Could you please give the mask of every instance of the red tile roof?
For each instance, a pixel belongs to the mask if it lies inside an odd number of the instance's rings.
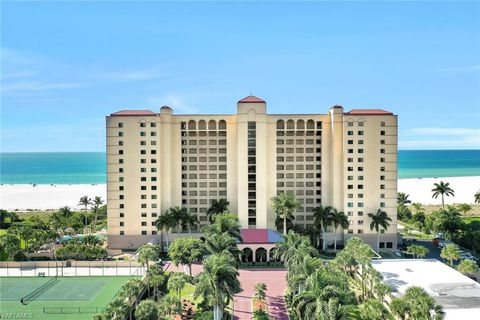
[[[155,116],[158,114],[154,112],[149,110],[123,110],[111,114],[111,116]]]
[[[247,244],[257,243],[258,244],[275,243],[283,241],[282,236],[276,231],[269,229],[241,229],[241,234],[243,241],[242,243]]]
[[[240,103],[264,103],[266,102],[262,99],[255,96],[252,96],[250,95],[238,101]]]
[[[353,109],[350,111],[345,113],[345,114],[350,115],[393,115],[393,113],[385,110],[379,109]]]

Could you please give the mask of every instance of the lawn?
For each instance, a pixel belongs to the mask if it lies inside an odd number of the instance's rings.
[[[94,314],[101,311],[110,301],[118,291],[122,284],[132,277],[59,277],[57,281],[51,282],[54,284],[40,292],[36,297],[25,305],[20,302],[21,298],[44,285],[52,278],[46,277],[0,277],[0,301],[2,312],[6,313],[21,314],[33,319],[50,320],[81,320],[92,319]],[[58,314],[61,308],[63,308],[63,314]],[[79,308],[83,313],[78,313]]]
[[[469,216],[467,217],[462,217],[462,220],[466,223],[468,224],[469,223],[476,221],[480,222],[480,216]]]

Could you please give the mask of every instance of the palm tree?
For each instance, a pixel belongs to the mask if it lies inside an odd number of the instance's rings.
[[[148,244],[141,246],[138,252],[138,258],[137,258],[140,263],[147,268],[149,267],[149,262],[157,260],[159,257],[159,253],[156,247],[152,245]]]
[[[405,193],[401,192],[398,192],[397,195],[397,204],[400,206],[404,206],[411,203],[411,200],[407,199],[409,198],[409,195]]]
[[[402,320],[404,320],[410,311],[410,306],[406,300],[402,298],[394,298],[389,305],[392,314]]]
[[[153,296],[154,300],[158,299],[158,288],[166,282],[166,277],[165,272],[164,272],[162,267],[157,265],[153,265],[149,267],[147,271],[149,276],[149,283],[154,289]]]
[[[275,258],[279,258],[283,260],[289,270],[292,266],[300,263],[306,255],[317,256],[318,254],[317,250],[313,247],[311,245],[309,238],[296,233],[290,230],[286,236],[283,235],[284,241],[277,243],[275,249]]]
[[[441,306],[436,303],[435,301],[423,288],[419,287],[412,286],[407,289],[404,296],[400,299],[404,299],[409,306],[407,310],[408,319],[429,319],[440,320],[444,318],[444,313]]]
[[[216,215],[221,213],[228,212],[229,201],[227,201],[227,199],[222,198],[219,200],[213,200],[210,206],[207,211],[207,215],[210,222],[212,223],[215,219]]]
[[[325,251],[327,247],[326,231],[328,226],[331,222],[331,217],[332,207],[328,206],[324,207],[320,206],[314,209],[314,225],[319,227],[322,233],[322,250]]]
[[[105,310],[106,316],[107,319],[118,320],[122,320],[126,318],[126,317],[129,313],[130,309],[129,305],[124,301],[126,300],[119,297],[117,297],[111,301],[107,306]]]
[[[181,291],[184,287],[186,283],[186,279],[184,274],[182,273],[176,272],[171,275],[170,275],[167,286],[168,290],[176,292],[179,300],[181,297]]]
[[[384,229],[386,231],[390,225],[389,221],[392,221],[385,211],[378,209],[376,213],[368,213],[368,215],[371,219],[370,228],[372,231],[375,229],[377,236],[377,252],[379,251],[380,235],[380,227]]]
[[[168,209],[164,214],[159,216],[155,222],[156,228],[160,231],[164,230],[165,231],[165,235],[167,248],[168,250],[169,244],[169,233],[170,229],[176,225],[177,223],[173,218],[173,217]]]
[[[458,204],[457,207],[458,211],[460,211],[464,215],[466,216],[469,211],[472,210],[472,206],[470,204],[464,203],[460,203],[462,204]]]
[[[362,320],[383,320],[388,318],[389,314],[388,310],[385,307],[381,301],[374,299],[369,299],[359,306],[359,310],[360,318]]]
[[[204,227],[202,231],[205,235],[209,236],[215,234],[219,234],[226,233],[230,236],[236,239],[240,242],[242,242],[242,238],[240,229],[240,225],[237,217],[231,213],[225,212],[220,214],[217,214],[215,218],[215,222],[211,224]]]
[[[350,315],[352,307],[348,306],[340,305],[337,298],[329,298],[328,301],[320,301],[319,306],[317,306],[316,315],[316,319],[329,320],[344,320],[351,319]]]
[[[135,319],[138,320],[157,320],[159,319],[158,312],[158,308],[156,304],[153,300],[149,299],[145,300],[142,300],[138,305],[135,310]]]
[[[445,183],[441,180],[440,183],[434,183],[434,187],[431,191],[433,192],[432,198],[438,199],[437,198],[440,194],[441,196],[442,202],[442,206],[443,210],[445,208],[444,203],[444,196],[454,196],[454,190],[450,188],[449,183]]]
[[[480,204],[480,190],[476,192],[474,196],[474,201],[476,204]]]
[[[188,209],[184,207],[180,207],[176,206],[169,209],[172,220],[176,222],[175,225],[176,231],[179,235],[181,223],[185,222],[185,221],[188,214]]]
[[[422,204],[420,203],[412,203],[412,205],[411,205],[414,209],[416,214],[423,213],[424,213],[425,210]]]
[[[188,214],[184,217],[184,221],[181,221],[186,224],[189,232],[191,235],[192,231],[192,227],[194,227],[198,226],[199,220],[198,222],[198,218],[196,214],[186,213]]]
[[[338,226],[339,227],[340,226],[343,230],[348,228],[349,224],[348,218],[346,214],[343,212],[336,211],[338,210],[334,208],[331,214],[331,222],[333,223],[334,229],[334,250],[336,253],[337,249],[337,236],[336,238]]]
[[[353,304],[355,301],[355,297],[348,287],[346,275],[340,273],[340,272],[322,267],[309,276],[305,284],[305,290],[294,296],[291,304],[293,309],[297,315],[299,319],[312,320],[318,319],[317,315],[321,312],[320,307],[322,303],[330,300],[331,299],[337,299],[337,306]]]
[[[61,215],[62,217],[66,219],[70,218],[73,214],[73,212],[71,210],[68,206],[64,206],[66,207],[61,207],[58,211]]]
[[[479,269],[477,265],[474,261],[466,259],[463,259],[459,264],[457,268],[459,272],[460,272],[467,275],[475,275],[478,271]]]
[[[86,196],[81,197],[78,205],[84,206],[84,210],[86,211],[88,210],[88,206],[92,204],[91,199],[90,197],[89,199],[87,195],[84,195]],[[88,223],[87,219],[87,217],[85,214],[85,225],[86,227]]]
[[[257,283],[255,286],[255,292],[254,297],[259,300],[261,301],[265,301],[266,297],[267,284],[266,286],[266,284],[262,282],[263,283]]]
[[[9,233],[7,233],[0,236],[0,248],[1,248],[8,254],[8,258],[11,260],[14,256],[16,252],[18,252],[21,248],[21,243],[19,238],[13,234]]]
[[[229,255],[238,263],[240,252],[237,245],[237,240],[225,233],[220,234],[213,234],[207,237],[204,244],[206,250],[212,254],[222,254]]]
[[[301,207],[301,205],[296,198],[294,194],[290,193],[283,193],[283,192],[278,195],[272,198],[272,208],[283,221],[283,234],[286,235],[287,233],[287,221],[288,217],[292,217],[293,212],[297,209]]]
[[[142,290],[143,282],[139,279],[130,279],[122,285],[119,291],[119,295],[124,298],[129,300],[130,304],[133,302],[132,298],[135,300]]]
[[[92,202],[93,206],[94,220],[94,226],[96,226],[98,215],[99,210],[100,206],[105,202],[100,198],[102,197],[96,196]]]
[[[441,251],[441,252],[440,256],[443,258],[448,260],[451,267],[453,267],[453,260],[458,260],[460,257],[460,250],[458,246],[454,244],[447,244]]]
[[[240,284],[238,278],[239,274],[235,264],[235,260],[229,255],[219,254],[221,255],[213,255],[205,259],[203,266],[204,270],[198,276],[198,282],[194,294],[194,298],[201,297],[207,297],[213,307],[213,312],[214,320],[221,320],[223,317],[224,309],[230,302],[234,294],[240,292]]]
[[[323,266],[323,261],[319,258],[311,256],[307,254],[302,256],[301,256],[300,260],[294,264],[290,265],[287,276],[288,285],[292,290],[296,290],[302,293],[305,282],[310,275]]]

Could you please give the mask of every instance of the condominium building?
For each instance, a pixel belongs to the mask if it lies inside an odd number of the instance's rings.
[[[271,206],[271,198],[282,192],[294,193],[302,206],[294,213],[295,223],[306,227],[314,224],[313,211],[318,206],[331,206],[348,215],[350,225],[347,230],[336,232],[339,240],[358,235],[371,244],[375,244],[376,234],[370,228],[370,220],[367,214],[382,208],[392,219],[388,230],[382,230],[381,247],[396,248],[397,241],[396,218],[397,168],[397,116],[390,112],[378,109],[356,109],[346,112],[342,106],[334,106],[325,114],[267,114],[266,102],[258,97],[249,96],[237,102],[236,114],[218,114],[176,115],[170,107],[164,106],[157,112],[146,110],[123,110],[106,117],[108,189],[108,226],[109,246],[110,250],[133,249],[158,237],[155,220],[170,207],[183,206],[198,217],[201,226],[208,223],[207,210],[213,200],[225,198],[230,202],[229,210],[237,214],[242,228],[275,229],[276,215]],[[328,242],[333,241],[333,233],[329,233]]]

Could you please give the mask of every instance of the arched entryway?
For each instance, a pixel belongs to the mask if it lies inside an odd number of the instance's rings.
[[[276,248],[272,248],[269,252],[269,261],[272,262],[280,262],[281,260],[280,258],[276,258],[275,256],[275,252]]]
[[[261,247],[257,249],[255,253],[255,261],[258,262],[267,262],[267,250],[265,248]]]
[[[242,262],[253,262],[253,251],[249,248],[244,248],[242,251],[242,257],[241,255]]]

